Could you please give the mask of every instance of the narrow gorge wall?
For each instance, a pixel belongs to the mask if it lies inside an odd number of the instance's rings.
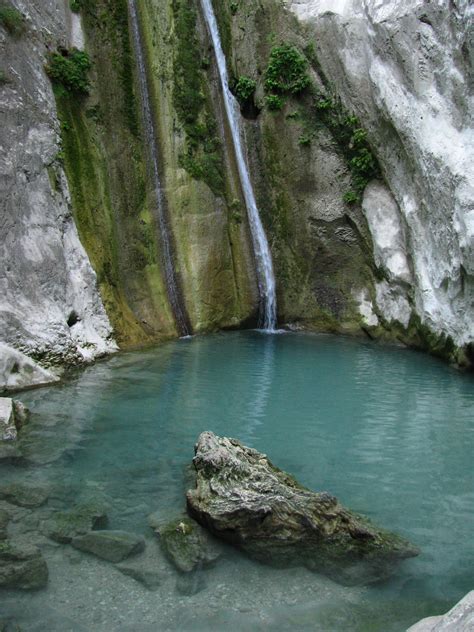
[[[92,359],[116,349],[110,324],[97,290],[96,277],[79,238],[71,211],[70,193],[60,158],[59,127],[51,84],[44,71],[45,50],[54,40],[67,46],[70,33],[64,7],[59,2],[39,0],[36,2],[18,2],[17,7],[25,16],[21,33],[11,33],[2,25],[0,29],[0,43],[2,80],[0,87],[0,109],[2,123],[0,127],[0,225],[1,229],[0,308],[0,386],[19,387],[56,379],[54,366]]]
[[[474,282],[473,232],[472,31],[473,10],[467,2],[400,2],[300,0],[213,0],[234,91],[241,100],[248,161],[259,208],[272,253],[276,279],[279,323],[323,331],[361,333],[418,346],[464,366],[472,362]],[[11,0],[24,17],[21,32],[14,34],[0,24],[1,181],[2,268],[0,272],[0,385],[14,388],[56,379],[62,367],[87,361],[117,349],[152,343],[178,335],[166,289],[157,214],[126,0],[76,0],[72,8],[67,0]],[[257,323],[259,296],[252,243],[211,41],[197,0],[137,0],[155,126],[158,161],[174,247],[174,265],[194,333]],[[52,84],[45,70],[55,52],[68,57],[74,47],[87,50],[91,64],[88,90],[79,95]],[[271,94],[267,80],[274,53],[283,49],[300,59],[306,79],[294,92]],[[239,85],[250,89],[239,96]]]

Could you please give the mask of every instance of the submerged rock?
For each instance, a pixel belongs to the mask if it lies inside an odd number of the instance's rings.
[[[32,485],[20,484],[16,484],[0,485],[0,499],[15,505],[27,508],[36,508],[41,506],[47,502],[49,496],[48,492],[44,487]]]
[[[216,561],[221,556],[221,550],[219,546],[199,524],[193,520],[187,517],[182,517],[172,522],[159,526],[156,530],[157,535],[159,536],[162,547],[169,558],[179,571],[186,573],[193,572],[197,567],[209,565]]]
[[[160,559],[156,553],[149,552],[148,546],[146,552],[142,555],[133,558],[117,565],[116,568],[124,574],[130,577],[144,586],[151,591],[157,590],[164,580],[163,559]],[[158,554],[158,547],[155,546],[156,551]]]
[[[72,546],[82,551],[90,553],[96,556],[111,562],[117,563],[122,561],[133,555],[140,553],[145,550],[145,543],[144,538],[124,531],[94,531],[82,536],[73,538],[71,542]]]
[[[0,510],[0,541],[3,540],[7,539],[7,526],[10,519],[10,518],[9,514],[5,511],[1,509]]]
[[[471,591],[448,612],[444,615],[425,618],[409,628],[406,632],[472,632],[474,629],[474,591]]]
[[[60,543],[65,544],[70,543],[74,537],[87,534],[94,529],[106,528],[108,522],[108,518],[103,508],[99,505],[95,503],[88,503],[75,506],[71,511],[55,513],[51,519],[44,522],[42,528],[43,533],[53,540]]]
[[[13,544],[7,541],[0,543],[0,588],[28,590],[36,590],[45,587],[48,581],[48,569],[45,561],[40,552],[36,547],[25,545]]]
[[[211,432],[204,432],[199,437],[193,462],[197,473],[196,488],[187,491],[187,504],[190,515],[217,536],[237,546],[258,560],[280,566],[302,565],[346,584],[369,583],[389,576],[399,560],[418,555],[417,549],[399,536],[375,527],[366,519],[344,508],[336,498],[325,492],[315,493],[298,484],[296,480],[272,464],[265,455],[243,445],[238,440],[218,437]]]

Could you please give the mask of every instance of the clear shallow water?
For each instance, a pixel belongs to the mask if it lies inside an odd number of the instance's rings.
[[[420,618],[445,611],[474,586],[474,382],[471,375],[463,375],[422,354],[350,339],[306,334],[268,335],[247,331],[182,340],[145,352],[124,354],[89,368],[64,385],[24,393],[19,397],[36,413],[27,441],[27,451],[36,464],[23,469],[3,468],[2,479],[46,482],[52,488],[51,508],[66,507],[90,497],[101,497],[109,506],[110,527],[148,534],[147,515],[153,511],[172,518],[184,506],[185,466],[190,462],[197,437],[203,429],[234,437],[261,451],[311,489],[331,491],[348,507],[409,538],[423,550],[419,557],[404,563],[389,582],[375,587],[345,588],[302,569],[276,570],[261,566],[232,551],[212,569],[202,571],[203,591],[188,597],[176,591],[176,574],[164,559],[152,538],[146,548],[163,568],[163,586],[151,593],[107,563],[40,540],[51,571],[49,590],[32,595],[0,593],[0,613],[16,617],[25,630],[225,630],[300,630],[380,632],[401,631]]]

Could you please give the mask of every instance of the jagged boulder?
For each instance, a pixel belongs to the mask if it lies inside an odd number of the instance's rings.
[[[203,432],[195,448],[194,466],[196,471],[196,487],[187,492],[188,513],[217,536],[235,545],[260,561],[281,566],[302,565],[346,584],[368,583],[390,576],[399,561],[417,555],[417,549],[399,536],[375,527],[366,519],[344,508],[336,498],[325,492],[315,493],[303,487],[291,476],[274,466],[264,454],[243,445],[235,439],[221,438],[210,432]]]

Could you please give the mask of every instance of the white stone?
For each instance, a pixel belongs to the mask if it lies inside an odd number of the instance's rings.
[[[474,632],[474,591],[471,591],[446,614],[441,616],[427,617],[409,628],[406,632]]]
[[[391,280],[412,283],[412,277],[406,253],[407,249],[403,226],[398,206],[391,193],[383,183],[374,181],[367,186],[364,193],[362,205],[372,235],[374,247],[374,259],[377,266],[383,267]]]
[[[31,358],[11,347],[0,342],[0,383],[4,389],[11,390],[18,389],[30,386],[39,385],[58,381],[59,377],[52,372],[45,369],[34,362]]]
[[[0,397],[0,441],[6,441],[15,440],[17,436],[15,425],[13,400],[9,398]]]
[[[379,310],[388,322],[399,322],[406,328],[409,323],[412,311],[403,289],[398,286],[391,285],[386,281],[382,281],[376,284],[376,303]]]
[[[358,305],[359,314],[360,313],[365,324],[369,326],[374,327],[379,324],[379,320],[377,316],[374,311],[373,303],[369,295],[368,290],[364,288],[363,290],[353,292],[353,296]]]

